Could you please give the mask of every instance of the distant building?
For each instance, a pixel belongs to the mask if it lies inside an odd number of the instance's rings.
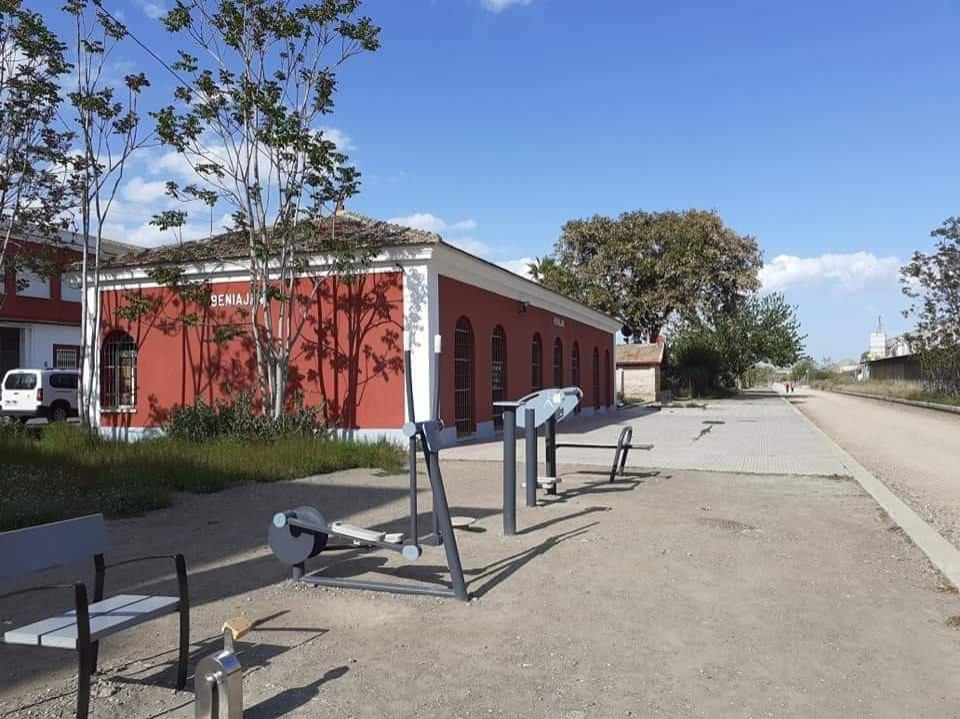
[[[660,384],[662,367],[664,359],[665,338],[659,337],[656,343],[617,345],[616,350],[617,389],[624,399],[658,400],[660,395]]]
[[[81,291],[58,276],[46,278],[30,272],[22,272],[18,275],[11,273],[0,284],[0,378],[6,371],[20,367],[36,367],[77,368],[80,362],[81,340]],[[53,251],[64,263],[82,258],[82,243],[73,234],[63,233],[57,246],[13,238],[11,242],[11,257],[23,252],[37,253]],[[102,253],[108,257],[118,256],[134,247],[105,239]]]
[[[868,360],[863,363],[860,377],[861,381],[866,380],[875,380],[909,382],[920,382],[922,378],[919,358],[911,353]]]

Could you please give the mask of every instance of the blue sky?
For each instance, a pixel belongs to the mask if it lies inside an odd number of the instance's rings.
[[[382,50],[352,60],[340,75],[341,89],[328,127],[364,173],[363,191],[348,207],[384,219],[405,218],[504,265],[549,252],[565,219],[637,209],[715,208],[736,231],[756,235],[765,257],[764,283],[797,304],[813,357],[859,357],[880,314],[891,332],[907,328],[895,272],[914,250],[930,248],[929,231],[959,209],[955,168],[958,150],[956,82],[960,49],[955,40],[960,7],[946,0],[915,3],[644,2],[636,0],[367,0],[363,8],[382,28]],[[162,241],[144,222],[162,203],[161,184],[176,168],[157,150],[135,163],[110,230],[113,237],[151,243]],[[106,0],[140,38],[172,59],[172,46],[156,19],[166,0]],[[133,46],[124,46],[112,57],[118,73],[140,66],[155,80],[146,104],[167,103],[174,86]]]

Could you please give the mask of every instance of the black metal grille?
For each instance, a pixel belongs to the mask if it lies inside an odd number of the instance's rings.
[[[506,336],[503,327],[499,325],[494,329],[491,341],[491,376],[492,398],[493,402],[503,401],[507,399],[507,359]],[[493,412],[494,430],[502,430],[503,420],[503,408],[494,406]]]
[[[473,358],[474,354],[472,329],[469,322],[464,316],[458,320],[455,330],[454,357],[455,385],[454,389],[455,409],[455,424],[458,435],[471,434],[474,430],[473,405]]]
[[[542,358],[543,350],[541,336],[537,333],[533,337],[531,353],[531,392],[539,391],[542,387]]]
[[[561,341],[558,337],[554,343],[553,364],[553,386],[558,388],[563,386],[563,350]]]
[[[611,391],[612,387],[610,371],[611,373],[610,352],[606,349],[604,357],[604,381],[605,385],[604,389],[605,395],[605,403],[608,408],[613,405]]]
[[[572,349],[571,362],[571,385],[580,388],[581,384],[580,369],[580,352],[578,343],[574,342]],[[574,408],[574,414],[579,414],[581,410],[580,403]]]
[[[599,357],[599,351],[595,346],[592,357],[592,392],[594,409],[599,409],[600,405],[600,380]]]
[[[137,362],[137,347],[132,337],[124,332],[115,332],[107,336],[102,349],[101,366],[101,404],[104,409],[134,408],[136,404]]]

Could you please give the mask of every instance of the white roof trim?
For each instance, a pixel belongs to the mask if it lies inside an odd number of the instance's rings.
[[[528,302],[534,306],[594,327],[614,333],[621,329],[623,323],[617,320],[497,265],[442,242],[438,245],[431,264],[439,274],[520,301]]]

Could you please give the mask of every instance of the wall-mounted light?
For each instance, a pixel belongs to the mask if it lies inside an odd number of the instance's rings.
[[[529,306],[529,302],[527,301],[520,301],[519,306],[520,304],[520,313],[526,313]]]

